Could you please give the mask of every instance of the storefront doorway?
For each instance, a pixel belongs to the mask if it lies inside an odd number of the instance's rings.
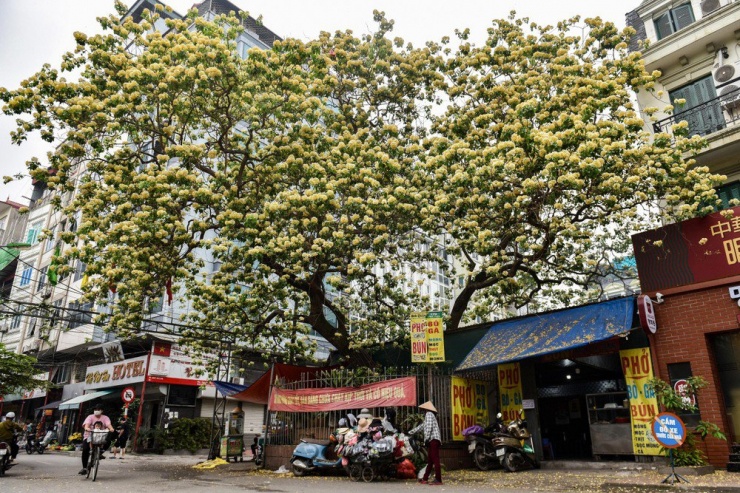
[[[608,417],[609,424],[617,425],[610,430],[624,431],[623,437],[615,437],[624,442],[624,453],[631,453],[631,437],[629,426],[624,427],[623,418],[629,423],[628,410],[621,407],[626,397],[624,377],[620,366],[618,352],[595,356],[577,357],[546,361],[535,365],[540,427],[546,459],[565,460],[582,460],[607,458],[603,452],[602,443],[605,439],[601,434],[592,432],[592,425],[598,423],[602,430]],[[618,407],[608,416],[594,412],[587,406],[590,401],[591,407],[605,399],[623,409],[624,416],[619,416]],[[609,456],[619,457],[621,449],[617,448]]]
[[[725,406],[730,428],[727,440],[731,443],[740,439],[740,332],[732,332],[711,336],[711,342],[716,362],[719,379],[721,383]]]

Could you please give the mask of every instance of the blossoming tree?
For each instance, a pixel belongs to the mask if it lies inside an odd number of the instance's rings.
[[[650,90],[657,75],[646,73],[640,54],[626,51],[631,29],[622,32],[598,19],[586,19],[587,38],[570,34],[577,19],[544,28],[514,16],[493,22],[484,46],[470,44],[467,31],[459,33],[459,46],[453,50],[444,43],[437,47],[439,69],[445,78],[434,85],[448,101],[447,111],[434,121],[434,135],[425,142],[430,152],[424,164],[429,182],[423,187],[429,193],[425,229],[450,233],[456,255],[463,265],[465,282],[451,309],[448,329],[457,327],[467,311],[484,316],[494,306],[523,306],[540,296],[565,303],[577,293],[572,286],[590,286],[607,272],[617,253],[629,252],[629,235],[651,226],[639,211],[659,202],[667,216],[690,217],[710,211],[717,200],[712,187],[722,179],[697,166],[690,156],[705,144],[699,137],[687,138],[685,122],[675,126],[671,134],[654,134],[644,129],[645,122],[634,108],[630,92]]]
[[[378,32],[360,39],[348,32],[324,35],[308,44],[295,40],[278,41],[270,50],[252,49],[244,60],[236,52],[236,39],[242,29],[238,17],[220,15],[212,23],[192,14],[183,20],[167,20],[170,31],[165,35],[150,29],[157,13],[140,23],[112,16],[101,20],[106,33],[89,37],[77,32],[77,50],[65,57],[62,70],[81,70],[79,81],[64,80],[57,71],[46,66],[16,90],[0,92],[8,113],[28,115],[14,139],[19,143],[33,130],[59,145],[49,157],[51,173],[31,162],[32,173],[58,191],[76,191],[66,212],[83,214],[75,233],[65,232],[65,259],[77,258],[87,263],[89,297],[111,305],[106,324],[124,334],[137,332],[147,314],[147,301],[160,298],[165,289],[179,289],[190,298],[192,310],[184,334],[198,341],[232,340],[267,353],[302,353],[309,339],[295,334],[313,329],[344,355],[356,355],[355,363],[369,363],[361,347],[398,336],[396,332],[405,328],[410,301],[399,266],[413,249],[407,245],[419,220],[415,201],[419,195],[414,175],[424,129],[419,126],[424,110],[417,97],[426,66],[424,53],[386,38],[393,24],[377,12]]]
[[[408,271],[435,257],[437,249],[416,249],[420,239],[446,234],[453,239],[450,250],[465,269],[464,284],[452,307],[448,328],[458,326],[469,309],[521,304],[569,283],[587,285],[603,270],[607,251],[620,249],[629,232],[642,229],[638,208],[660,199],[674,215],[706,213],[715,198],[711,187],[719,179],[694,166],[689,154],[704,143],[686,136],[685,126],[677,125],[672,134],[649,135],[630,101],[630,90],[649,90],[655,76],[646,73],[638,54],[626,52],[626,33],[593,19],[587,40],[568,35],[569,23],[529,31],[525,20],[495,20],[483,47],[472,46],[463,31],[458,49],[432,43],[419,50],[387,37],[393,24],[377,13],[378,32],[359,38],[343,31],[305,43],[294,40],[277,41],[271,50],[251,50],[244,60],[235,53],[240,20],[222,16],[211,22],[193,16],[169,22],[167,35],[152,31],[154,16],[139,24],[113,16],[101,20],[106,34],[88,37],[77,33],[77,50],[65,57],[62,69],[81,73],[77,82],[46,66],[15,91],[0,90],[6,113],[25,116],[13,138],[19,143],[33,130],[58,146],[49,156],[51,173],[34,161],[29,164],[32,174],[60,192],[76,192],[66,208],[68,215],[83,214],[76,231],[64,234],[66,260],[77,258],[88,264],[88,296],[111,307],[105,322],[121,333],[137,332],[146,316],[146,301],[160,297],[170,284],[186,295],[192,308],[185,335],[199,341],[229,339],[265,352],[304,353],[310,339],[299,334],[314,330],[356,364],[371,364],[362,347],[394,339],[406,329],[409,311],[426,307],[409,281]],[[447,104],[447,111],[433,112],[432,101]]]

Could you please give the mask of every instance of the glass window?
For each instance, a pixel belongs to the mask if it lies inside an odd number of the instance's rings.
[[[42,229],[43,221],[39,221],[32,224],[29,229],[27,235],[26,242],[32,245],[36,244]]]
[[[23,270],[21,278],[19,284],[19,286],[28,286],[31,282],[32,275],[33,271],[33,267],[29,266]]]
[[[667,12],[654,19],[654,23],[656,28],[657,37],[659,40],[686,27],[695,21],[690,3],[687,3],[671,9]]]
[[[38,280],[37,287],[36,291],[39,292],[42,290],[45,285],[47,277],[48,266],[45,266],[40,269],[39,274]]]
[[[734,199],[740,200],[740,181],[736,181],[731,183],[720,186],[716,190],[718,196],[722,202],[721,210],[726,209],[732,207],[730,201]]]

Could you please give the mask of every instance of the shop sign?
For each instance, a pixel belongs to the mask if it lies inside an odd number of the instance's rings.
[[[694,394],[688,392],[688,381],[684,379],[679,379],[674,383],[673,387],[676,394],[680,396],[684,404],[691,406],[696,406],[696,398]]]
[[[658,403],[653,391],[649,389],[647,384],[653,377],[652,362],[649,348],[639,348],[620,351],[620,359],[626,383],[629,400],[633,449],[635,455],[661,455],[660,446],[651,433],[651,424],[658,411]]]
[[[652,301],[648,295],[639,295],[637,301],[638,311],[642,328],[653,334],[657,333],[657,323],[654,309]]]
[[[46,389],[38,388],[28,391],[23,391],[21,398],[25,400],[28,399],[32,399],[42,397],[46,397],[47,393]],[[36,374],[34,377],[37,380],[49,381],[49,372],[43,372],[45,373]]]
[[[651,292],[672,287],[720,279],[740,275],[740,206],[733,208],[633,235],[632,239],[642,292]],[[730,211],[734,212],[734,216],[724,217]]]
[[[178,345],[156,341],[154,344],[147,377],[147,381],[166,384],[198,386],[208,383],[211,378],[203,365],[194,364],[193,358]],[[206,355],[204,359],[216,359],[215,355]]]
[[[413,313],[410,320],[411,332],[411,359],[413,363],[432,362],[441,362],[445,361],[443,320],[444,313],[440,311],[420,313]]]
[[[143,382],[146,375],[146,367],[147,355],[135,358],[129,359],[119,362],[105,364],[88,367],[85,379],[85,390],[113,387]]]
[[[451,380],[452,414],[452,428],[453,440],[464,440],[462,433],[463,430],[476,424],[487,425],[489,421],[489,415],[487,401],[487,382],[463,378],[453,376]]]
[[[521,375],[520,366],[518,362],[513,363],[503,364],[497,365],[498,375],[498,381],[500,397],[500,410],[504,422],[508,422],[517,419],[523,411]]]
[[[651,432],[656,441],[662,446],[666,448],[678,448],[684,443],[686,436],[686,427],[682,420],[677,415],[667,412],[657,414],[651,424]]]
[[[271,392],[270,404],[269,411],[306,412],[344,410],[356,408],[373,408],[399,406],[416,406],[416,377],[405,377],[356,387],[328,388],[316,388],[293,390],[274,387]]]

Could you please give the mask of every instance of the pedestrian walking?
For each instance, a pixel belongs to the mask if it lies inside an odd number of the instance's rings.
[[[423,484],[436,485],[442,485],[440,460],[439,453],[441,442],[441,435],[437,417],[437,410],[431,401],[426,401],[418,407],[426,411],[424,421],[418,426],[409,431],[409,434],[413,434],[423,429],[424,441],[428,451],[428,462],[423,477],[419,482]],[[430,482],[428,481],[433,466],[436,480]]]

